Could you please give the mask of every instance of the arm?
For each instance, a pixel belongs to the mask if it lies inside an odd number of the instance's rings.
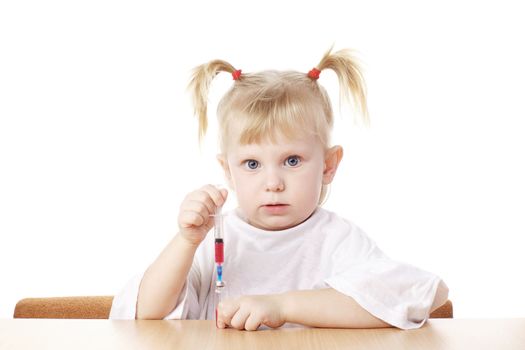
[[[199,245],[204,239],[215,222],[209,215],[216,212],[216,208],[223,205],[227,196],[227,190],[219,190],[213,186],[207,185],[198,190],[191,193],[182,202],[178,219],[180,231],[167,246],[151,266],[146,271],[141,282],[138,295],[136,317],[138,319],[162,319],[173,310],[185,283],[196,251]]]
[[[198,246],[187,241],[179,234],[177,234],[155,261],[147,270],[142,280],[139,290],[136,317],[138,319],[161,319],[175,308],[175,304],[183,287],[192,263],[195,252]]]
[[[315,327],[344,328],[368,328],[391,327],[392,326],[377,318],[364,309],[352,298],[339,292],[332,288],[327,289],[298,291],[288,292],[280,295],[285,321]]]
[[[286,322],[295,323],[314,327],[347,328],[369,328],[390,327],[392,326],[375,317],[360,306],[354,299],[331,288],[326,289],[314,290],[293,291],[281,294],[269,295],[245,296],[238,299],[223,302],[219,305],[217,326],[221,329],[230,326],[238,329],[255,330],[261,325],[265,325],[274,328],[282,326]]]

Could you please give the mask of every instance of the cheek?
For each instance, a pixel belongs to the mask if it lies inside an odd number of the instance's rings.
[[[253,179],[249,177],[241,175],[241,174],[235,171],[231,173],[232,177],[232,185],[237,197],[240,202],[242,202],[248,197],[252,197],[251,191],[252,192],[254,188]]]
[[[236,192],[242,192],[245,186],[246,181],[245,177],[241,176],[238,171],[233,170],[231,173],[231,180],[233,185],[234,185]]]
[[[314,199],[321,194],[320,193],[322,186],[322,172],[318,171],[313,171],[302,174],[291,182],[296,188],[296,192],[300,197]]]
[[[307,172],[305,172],[304,177],[304,181],[312,186],[319,187],[323,186],[322,185],[323,177],[323,169],[324,165],[320,164],[318,166],[314,166]]]

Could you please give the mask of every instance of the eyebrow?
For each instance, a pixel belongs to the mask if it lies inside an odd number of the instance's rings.
[[[290,156],[296,155],[301,156],[309,155],[311,152],[301,147],[299,148],[293,148],[295,149],[290,148],[282,150],[278,150],[278,158],[284,158]],[[245,151],[242,151],[237,154],[236,158],[245,159],[249,159],[260,158],[260,157],[256,155],[256,152],[249,150]]]

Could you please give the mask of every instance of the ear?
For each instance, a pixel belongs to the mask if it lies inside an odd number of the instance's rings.
[[[324,168],[323,175],[323,185],[327,185],[332,182],[337,170],[339,164],[342,159],[343,155],[343,148],[340,146],[334,146],[325,152]]]
[[[233,189],[233,185],[232,187],[233,182],[232,180],[231,173],[227,159],[225,154],[218,154],[216,157],[224,172],[225,178],[227,180],[228,186],[229,188]]]

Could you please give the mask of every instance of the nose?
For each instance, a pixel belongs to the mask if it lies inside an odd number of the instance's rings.
[[[269,192],[280,192],[284,191],[285,187],[283,178],[282,177],[277,170],[269,170],[267,175],[266,182],[266,191]]]

